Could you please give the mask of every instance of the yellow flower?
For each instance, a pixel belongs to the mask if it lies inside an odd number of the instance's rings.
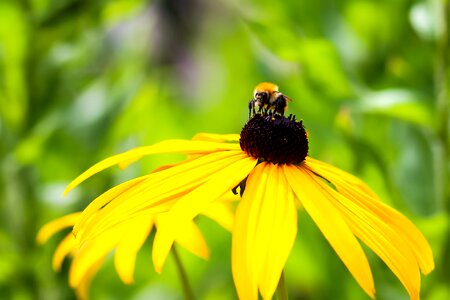
[[[406,217],[382,203],[371,189],[357,178],[330,165],[307,156],[308,148],[308,139],[302,123],[297,121],[292,115],[288,118],[278,115],[264,113],[254,115],[246,124],[240,135],[223,135],[199,134],[192,140],[168,140],[150,146],[137,148],[108,158],[94,165],[68,185],[66,193],[91,176],[113,165],[125,166],[147,155],[162,153],[183,153],[188,155],[188,159],[172,166],[116,186],[93,201],[78,218],[73,231],[79,246],[94,240],[109,241],[117,230],[126,232],[136,218],[145,218],[158,214],[158,227],[153,246],[153,262],[156,270],[160,272],[173,243],[192,223],[193,219],[232,190],[240,189],[242,198],[238,205],[232,231],[232,272],[239,299],[258,299],[258,291],[264,299],[271,299],[274,293],[297,234],[297,209],[304,209],[311,217],[357,282],[370,297],[375,298],[375,290],[370,266],[358,239],[364,243],[380,257],[404,285],[412,300],[420,298],[420,271],[426,275],[433,270],[434,264],[430,247],[421,233]],[[92,246],[87,255],[92,255],[99,250]]]

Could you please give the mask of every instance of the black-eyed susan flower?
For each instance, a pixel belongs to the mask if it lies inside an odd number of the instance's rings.
[[[262,112],[253,114],[239,135],[198,134],[193,140],[168,140],[150,146],[137,148],[108,158],[94,165],[68,185],[66,193],[91,176],[113,165],[125,166],[147,155],[162,153],[183,153],[189,155],[186,160],[148,175],[131,180],[113,188],[94,200],[77,218],[73,230],[76,247],[87,253],[99,251],[94,246],[86,249],[84,245],[101,240],[108,245],[101,254],[121,243],[114,231],[124,232],[135,226],[136,220],[147,220],[157,215],[157,230],[153,246],[153,264],[159,273],[174,242],[190,228],[193,220],[197,215],[206,211],[231,191],[240,191],[242,198],[237,207],[232,233],[232,272],[239,299],[258,299],[258,292],[265,299],[271,299],[275,291],[285,264],[297,235],[297,209],[304,209],[311,217],[357,282],[370,297],[375,298],[375,289],[369,262],[360,244],[360,240],[380,257],[398,278],[409,293],[411,299],[420,299],[420,271],[426,275],[434,269],[434,263],[430,247],[421,233],[406,217],[382,203],[371,189],[357,178],[328,164],[308,157],[308,137],[301,121],[297,121],[294,116],[285,117],[263,109]],[[80,275],[78,283],[84,281]]]

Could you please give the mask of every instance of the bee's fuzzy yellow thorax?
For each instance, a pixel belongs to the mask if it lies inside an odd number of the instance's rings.
[[[269,93],[270,94],[279,90],[279,87],[275,84],[268,82],[264,82],[260,83],[255,87],[254,94],[258,93],[256,92],[261,92],[265,91]]]

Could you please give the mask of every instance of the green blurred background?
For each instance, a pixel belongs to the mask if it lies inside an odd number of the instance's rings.
[[[422,280],[422,298],[427,299],[450,299],[449,162],[449,1],[439,0],[419,1],[320,0],[316,1],[240,1],[172,0],[164,1],[118,0],[0,0],[0,299],[74,299],[74,294],[67,284],[68,260],[60,274],[51,271],[51,256],[63,232],[42,247],[35,244],[36,231],[48,221],[83,208],[97,195],[116,184],[180,157],[167,155],[148,158],[123,171],[113,168],[88,181],[64,199],[61,192],[68,182],[100,159],[134,147],[172,138],[190,138],[197,132],[239,133],[247,118],[247,105],[255,85],[261,81],[274,81],[286,95],[294,99],[289,111],[304,120],[310,135],[310,154],[361,177],[388,203],[409,217],[424,232],[433,249],[437,269]],[[285,271],[291,299],[368,299],[307,215],[300,212],[298,237]],[[110,258],[95,278],[91,290],[92,299],[182,299],[182,293],[173,260],[169,259],[162,275],[154,274],[150,253],[153,234],[138,255],[135,285],[127,286],[120,282]],[[236,299],[230,268],[230,234],[209,220],[200,217],[198,221],[211,249],[211,259],[207,263],[180,249],[196,296],[200,299]],[[368,249],[379,299],[408,299],[405,290],[382,262]]]

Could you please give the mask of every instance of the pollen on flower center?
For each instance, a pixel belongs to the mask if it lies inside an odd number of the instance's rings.
[[[306,158],[308,151],[308,141],[306,132],[301,121],[297,121],[292,115],[287,118],[283,116],[274,114],[255,114],[246,124],[242,130],[240,136],[240,145],[241,149],[251,156],[269,162],[276,164],[299,164]]]

